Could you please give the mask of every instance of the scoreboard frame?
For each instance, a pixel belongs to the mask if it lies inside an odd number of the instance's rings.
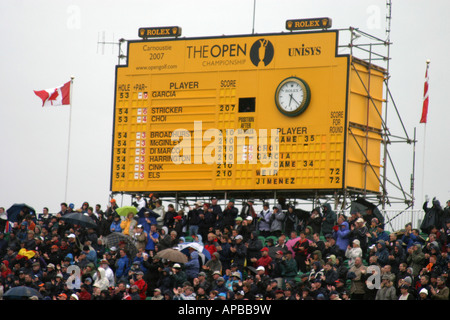
[[[114,193],[134,193],[157,192],[160,194],[178,192],[183,194],[220,193],[222,192],[249,193],[273,191],[302,194],[310,194],[314,192],[322,194],[330,194],[352,187],[347,185],[346,179],[347,175],[347,146],[349,139],[348,116],[350,89],[350,80],[352,64],[358,60],[353,58],[350,54],[338,54],[338,44],[339,34],[338,30],[328,30],[326,31],[310,31],[290,33],[278,33],[252,34],[212,37],[172,38],[156,39],[134,40],[128,41],[127,46],[127,61],[125,65],[116,65],[115,77],[114,112],[112,146],[110,190]],[[342,165],[339,169],[341,172],[339,176],[340,182],[337,186],[329,187],[304,187],[300,188],[296,187],[292,188],[276,185],[264,188],[259,188],[254,185],[240,188],[231,188],[228,186],[219,187],[215,185],[214,187],[196,188],[189,190],[185,188],[177,188],[175,183],[172,188],[158,188],[158,180],[150,187],[122,187],[117,187],[114,164],[115,150],[117,147],[117,118],[120,111],[118,104],[119,95],[126,93],[119,91],[121,71],[131,67],[134,57],[130,56],[131,47],[137,44],[147,44],[152,45],[157,44],[168,45],[182,41],[190,42],[215,41],[215,40],[224,41],[236,39],[240,40],[250,38],[261,39],[277,37],[289,37],[295,35],[299,36],[312,35],[322,35],[324,34],[333,34],[335,40],[333,54],[335,58],[344,59],[346,64],[345,91],[345,102],[342,110],[344,114],[340,114],[338,119],[342,124],[343,135],[342,148]],[[378,193],[380,190],[368,190],[372,193]],[[198,88],[198,84],[190,83],[191,86]],[[303,54],[305,49],[299,46],[299,50],[303,49]],[[129,179],[132,180],[131,175],[128,174]],[[199,48],[198,54],[202,54]],[[189,71],[182,74],[189,74]],[[147,106],[151,108],[152,104]],[[126,165],[130,167],[131,163]],[[358,186],[353,189],[358,189]]]

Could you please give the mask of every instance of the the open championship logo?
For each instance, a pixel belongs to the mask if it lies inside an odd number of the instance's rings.
[[[202,121],[195,121],[193,133],[183,128],[177,129],[172,132],[171,140],[180,142],[172,148],[171,157],[172,162],[177,165],[182,164],[243,164],[247,163],[251,164],[255,164],[259,161],[260,165],[270,165],[262,170],[260,175],[276,175],[279,167],[279,129],[270,129],[269,133],[267,129],[259,129],[258,136],[255,129],[226,129],[224,133],[221,130],[212,128],[203,131]],[[211,142],[206,146],[203,150],[203,142]]]
[[[256,67],[265,66],[269,65],[272,60],[274,56],[274,46],[269,40],[262,38],[255,41],[250,50],[250,58],[252,62]]]

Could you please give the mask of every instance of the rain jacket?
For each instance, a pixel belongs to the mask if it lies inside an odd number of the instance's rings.
[[[349,227],[348,222],[344,221],[345,222],[342,222],[339,229],[336,233],[336,244],[339,248],[341,250],[345,252],[349,244],[350,238],[349,239],[350,234],[350,230]]]
[[[377,262],[383,267],[387,264],[389,263],[389,252],[384,241],[383,240],[379,240],[377,243],[377,251],[375,254],[377,257]],[[381,248],[378,248],[378,244],[382,245],[381,246]]]
[[[326,208],[326,210],[322,210],[322,215],[325,220],[323,220],[322,225],[322,231],[324,235],[327,234],[331,234],[333,230],[333,226],[335,225],[337,220],[337,216],[335,212],[332,209],[330,203],[326,203],[322,206]]]
[[[184,264],[186,276],[190,279],[197,278],[200,268],[199,256],[197,251],[192,251],[190,254],[190,260],[186,263]]]
[[[106,272],[104,268],[100,267],[97,270],[100,275],[96,274],[95,279],[93,286],[96,287],[100,288],[100,290],[108,290],[108,288],[110,285],[108,278],[106,276]]]
[[[269,209],[265,210],[262,210],[257,217],[259,222],[259,225],[258,230],[261,231],[270,231],[270,218],[272,214],[271,210]]]
[[[273,213],[271,219],[270,231],[272,232],[275,231],[281,231],[283,228],[284,221],[286,216],[284,212],[282,210],[281,205],[277,205],[278,209],[278,213]]]
[[[123,234],[131,236],[133,232],[134,227],[137,225],[137,221],[133,219],[129,219],[127,218],[121,222],[120,227],[122,228],[122,232]]]
[[[417,249],[412,252],[412,253],[408,255],[406,263],[413,269],[413,276],[416,277],[424,266],[425,266],[426,261],[424,253],[422,252],[422,248],[420,244],[416,243],[415,245]]]
[[[425,215],[420,227],[421,231],[425,233],[429,234],[432,226],[434,226],[438,229],[442,229],[440,228],[443,227],[443,221],[444,212],[441,206],[439,201],[434,198],[433,199],[432,204],[433,204],[431,208],[428,208],[428,201],[426,201],[423,205],[423,210],[425,211]]]

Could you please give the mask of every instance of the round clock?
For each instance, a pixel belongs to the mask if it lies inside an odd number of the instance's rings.
[[[305,111],[309,104],[311,95],[309,86],[305,81],[299,78],[295,77],[290,77],[283,80],[278,86],[275,95],[275,101],[276,105],[280,112],[288,116],[296,116],[300,114]]]

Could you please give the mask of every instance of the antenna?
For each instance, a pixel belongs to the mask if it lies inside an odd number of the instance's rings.
[[[97,53],[99,53],[99,46],[101,49],[101,54],[104,55],[105,51],[105,45],[112,45],[112,54],[114,54],[114,49],[115,45],[118,45],[118,65],[120,65],[120,61],[125,58],[127,57],[123,53],[121,46],[126,40],[122,38],[117,41],[119,42],[114,42],[114,33],[113,33],[111,42],[105,41],[106,36],[105,35],[105,31],[102,31],[102,32],[101,36],[99,31],[98,35],[97,48]]]

